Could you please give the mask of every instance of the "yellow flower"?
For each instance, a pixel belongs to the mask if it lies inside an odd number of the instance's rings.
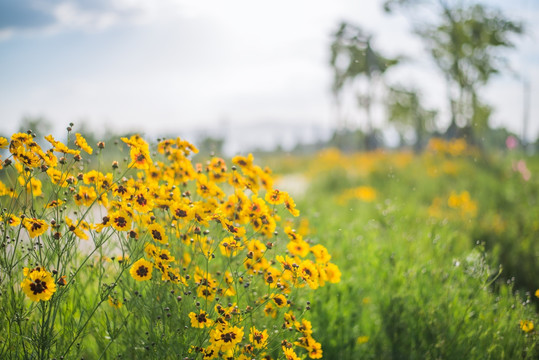
[[[234,348],[243,338],[244,333],[243,328],[235,327],[237,326],[231,327],[229,326],[222,329],[217,328],[211,331],[210,336],[210,342],[219,348],[219,350],[225,352]]]
[[[213,301],[215,298],[215,291],[212,287],[204,285],[202,285],[198,287],[197,292],[197,296],[203,298],[204,298],[208,301]]]
[[[367,343],[369,341],[369,337],[367,336],[359,336],[357,339],[357,343],[361,345],[362,344]]]
[[[322,358],[323,354],[323,352],[321,344],[317,342],[313,341],[313,342],[309,344],[311,345],[308,349],[309,353],[309,357],[312,359],[318,359]]]
[[[261,349],[266,347],[267,345],[268,339],[268,335],[267,330],[263,330],[262,332],[258,330],[254,326],[250,328],[250,330],[249,339],[256,349]]]
[[[227,257],[236,256],[239,250],[243,249],[244,247],[241,241],[239,240],[235,240],[232,236],[224,238],[219,244],[220,248],[221,254]]]
[[[521,320],[520,322],[520,326],[521,330],[527,333],[528,333],[534,330],[534,325],[533,321],[527,320]]]
[[[225,230],[232,234],[233,236],[238,237],[240,238],[245,236],[246,230],[244,227],[238,227],[236,226],[231,222],[225,219],[221,219],[223,220],[220,220],[221,224]]]
[[[24,273],[26,277],[21,284],[21,287],[28,297],[33,301],[48,301],[56,290],[56,285],[51,273],[50,273],[43,268],[38,267],[31,270],[27,268],[24,269]]]
[[[287,248],[292,255],[301,257],[305,257],[309,254],[310,250],[310,246],[309,245],[306,241],[302,240],[298,241],[292,241],[288,243]]]
[[[64,202],[61,200],[53,200],[46,205],[45,204],[45,208],[55,208],[63,204]]]
[[[300,360],[300,359],[297,355],[292,348],[288,348],[284,346],[282,348],[286,360]]]
[[[119,299],[109,296],[108,298],[108,302],[110,305],[111,306],[115,308],[119,308],[123,306],[123,304]]]
[[[134,209],[140,212],[141,213],[148,213],[152,210],[154,206],[154,202],[153,201],[150,197],[151,196],[148,190],[144,190],[146,191],[141,191],[136,193],[134,196],[134,200],[133,205]]]
[[[23,222],[23,226],[27,229],[29,233],[31,238],[33,238],[41,235],[47,230],[49,226],[44,220],[33,218],[27,218],[25,217],[22,222]]]
[[[312,325],[310,321],[303,319],[302,318],[301,322],[297,321],[294,323],[294,325],[297,331],[301,332],[304,336],[308,336],[312,335]]]
[[[249,154],[248,157],[240,156],[236,156],[232,158],[232,163],[239,166],[243,169],[248,169],[252,167],[254,158],[252,154]]]
[[[75,144],[84,151],[88,153],[88,154],[92,154],[93,153],[93,149],[88,145],[86,140],[85,139],[80,133],[76,133],[75,135],[76,137]]]
[[[143,281],[151,279],[152,275],[153,265],[148,261],[142,258],[135,262],[130,269],[130,273],[133,278],[138,281]]]
[[[32,196],[36,197],[42,195],[42,184],[40,180],[35,178],[30,178],[28,182],[26,182],[26,188],[28,192],[32,194]],[[25,182],[22,177],[19,177],[19,181],[23,186]]]
[[[327,276],[327,280],[331,283],[336,283],[340,282],[341,276],[341,272],[338,267],[338,266],[332,263],[327,263],[325,270]]]
[[[119,231],[125,231],[130,230],[132,222],[131,216],[125,211],[124,210],[120,210],[115,212],[110,215],[110,223],[114,229],[118,230]]]
[[[293,199],[289,196],[287,196],[284,201],[285,205],[285,206],[290,213],[295,217],[299,216],[300,212],[296,209],[296,205]]]
[[[69,175],[69,174],[61,172],[61,171],[53,167],[50,167],[46,172],[47,174],[50,178],[53,183],[61,186],[64,187],[68,186],[68,184],[66,180]]]
[[[539,298],[539,288],[537,291],[536,289],[535,296]]]
[[[265,198],[265,199],[268,203],[276,205],[281,204],[283,203],[288,196],[288,193],[276,189],[274,190],[266,193]]]
[[[317,289],[319,286],[318,279],[319,273],[315,265],[309,260],[303,260],[299,266],[298,271],[299,274],[302,279],[305,280],[311,289]]]
[[[278,308],[280,308],[284,307],[288,305],[287,300],[285,296],[281,294],[275,294],[277,295],[273,295],[271,298]]]
[[[210,319],[205,311],[201,310],[200,310],[199,314],[193,313],[195,312],[190,312],[188,316],[191,320],[191,326],[195,328],[200,328],[209,327],[213,324],[213,320]]]
[[[270,317],[274,319],[276,318],[278,313],[276,308],[270,303],[267,303],[264,308],[264,315]]]
[[[70,149],[66,146],[66,145],[59,141],[56,141],[52,135],[49,135],[44,138],[48,141],[53,145],[53,150],[56,152],[60,152],[66,154],[79,155],[81,151]]]
[[[317,262],[322,263],[328,263],[331,258],[331,256],[327,250],[323,245],[318,244],[311,247],[310,250],[314,255],[316,259]]]
[[[82,239],[87,240],[88,240],[88,235],[83,231],[88,229],[89,231],[90,227],[86,222],[82,220],[75,222],[73,222],[70,218],[66,217],[65,220],[68,227],[69,231],[73,232],[76,236]]]
[[[1,220],[0,221],[4,221],[9,225],[14,227],[19,225],[21,221],[22,220],[18,217],[12,214],[10,214],[5,217],[6,218],[0,217]]]
[[[97,194],[94,188],[92,187],[80,186],[79,191],[74,197],[75,201],[77,205],[91,206],[93,202],[97,199]]]
[[[157,223],[155,223],[148,226],[148,231],[152,238],[156,241],[160,243],[165,244],[168,242],[168,237],[165,232],[164,227]]]

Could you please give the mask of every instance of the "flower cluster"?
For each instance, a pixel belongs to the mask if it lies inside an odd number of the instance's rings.
[[[469,153],[473,150],[467,143],[464,139],[460,138],[447,141],[443,139],[439,138],[431,138],[427,145],[427,150],[431,152],[439,154],[443,154],[453,156],[460,156],[465,155]]]
[[[357,199],[366,202],[373,202],[377,197],[377,191],[373,187],[364,185],[354,188],[345,190],[344,192],[339,195],[338,200],[339,203],[345,203],[353,199]]]
[[[435,197],[432,202],[432,203],[428,209],[429,216],[436,218],[440,218],[449,215],[447,210],[453,211],[457,211],[460,217],[464,219],[472,218],[476,216],[478,211],[477,202],[471,199],[471,197],[468,191],[463,191],[459,193],[452,191],[448,197],[446,203],[447,207],[444,207],[444,200],[440,197]]]
[[[254,164],[253,155],[234,157],[229,165],[223,158],[213,157],[203,163],[193,163],[191,157],[198,152],[193,145],[179,138],[159,141],[153,154],[148,143],[138,135],[122,138],[129,151],[129,159],[124,169],[115,160],[111,171],[87,170],[72,165],[82,163],[81,151],[92,156],[93,150],[81,134],[75,134],[73,149],[49,135],[45,138],[52,147],[44,152],[31,134],[18,133],[12,136],[9,145],[10,156],[2,165],[17,176],[17,183],[9,184],[0,181],[0,196],[19,199],[22,193],[34,210],[27,212],[23,206],[2,213],[3,226],[15,229],[26,229],[29,238],[37,242],[64,244],[69,239],[76,241],[92,241],[97,248],[110,241],[110,247],[122,250],[122,263],[134,281],[126,281],[120,286],[129,288],[127,293],[145,292],[152,297],[153,288],[165,286],[174,292],[192,295],[195,301],[183,310],[191,326],[186,330],[194,334],[188,351],[209,359],[220,357],[248,359],[259,356],[275,356],[277,348],[286,359],[298,358],[299,350],[316,359],[322,356],[321,344],[314,339],[310,322],[302,317],[306,309],[296,306],[305,289],[316,289],[329,283],[339,283],[341,274],[324,245],[312,243],[305,228],[293,229],[299,213],[293,198],[286,192],[275,188],[270,170]],[[53,266],[53,259],[41,256],[33,260],[43,264],[32,269],[25,268],[21,288],[31,301],[48,301],[55,295],[56,284],[65,283],[66,267],[52,274],[41,265]],[[120,300],[110,291],[102,298],[119,311],[132,311],[129,299]],[[7,147],[7,139],[0,138],[0,146]],[[93,219],[94,214],[101,214],[98,220]],[[99,143],[97,148],[104,149],[104,143]],[[276,327],[281,331],[267,331]]]

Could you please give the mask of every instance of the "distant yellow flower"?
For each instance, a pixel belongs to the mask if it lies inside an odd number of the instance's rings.
[[[148,261],[142,258],[135,262],[130,269],[130,273],[133,278],[138,281],[143,281],[151,279],[152,275],[153,265]]]
[[[357,339],[357,343],[361,345],[362,344],[364,344],[368,342],[369,341],[369,337],[367,336],[359,336]]]
[[[521,330],[527,333],[528,333],[534,330],[534,325],[533,321],[527,320],[521,320],[520,322],[520,326]]]
[[[119,308],[123,306],[123,304],[119,299],[109,296],[108,298],[108,302],[110,305],[111,306],[115,308]]]
[[[539,288],[537,291],[536,289],[535,296],[539,298]]]
[[[33,301],[48,301],[56,290],[56,285],[53,278],[52,279],[52,274],[47,271],[43,268],[38,267],[31,270],[27,268],[24,269],[24,273],[26,277],[21,284],[21,287],[27,296]]]
[[[88,145],[86,140],[85,139],[80,133],[76,133],[75,135],[76,137],[75,144],[84,151],[88,153],[88,154],[92,154],[93,153],[93,149]]]
[[[375,200],[377,196],[377,193],[375,189],[369,186],[361,186],[355,189],[355,195],[357,198],[366,202],[371,202]]]

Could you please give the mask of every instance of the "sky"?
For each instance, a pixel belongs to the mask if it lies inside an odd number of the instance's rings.
[[[440,127],[446,126],[447,118],[443,78],[429,59],[420,40],[412,34],[410,22],[403,14],[384,15],[380,0],[303,0],[266,2],[247,0],[159,0],[0,0],[0,123],[4,134],[16,131],[22,118],[42,116],[53,124],[53,133],[59,135],[69,123],[84,124],[96,133],[138,131],[151,137],[168,136],[196,137],[202,134],[227,138],[230,153],[252,147],[291,146],[298,141],[306,142],[329,136],[335,125],[335,108],[330,92],[332,77],[329,61],[331,34],[342,20],[358,24],[373,35],[373,45],[387,56],[406,55],[410,62],[388,73],[387,82],[420,88],[427,106],[440,109]],[[529,80],[531,101],[528,139],[535,139],[539,132],[539,36],[539,0],[489,0],[488,4],[500,7],[507,16],[524,21],[527,26],[527,34],[519,39],[515,50],[507,54],[513,73],[495,78],[481,95],[496,107],[490,125],[503,126],[521,135],[524,105],[522,76]],[[363,119],[354,107],[344,109],[352,124],[361,124]],[[391,132],[381,112],[375,115],[375,123],[391,137]]]

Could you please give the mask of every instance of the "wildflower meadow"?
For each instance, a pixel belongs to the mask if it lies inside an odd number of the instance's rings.
[[[534,235],[539,229],[536,206],[539,181],[533,176],[539,168],[537,160],[516,152],[488,154],[462,140],[431,139],[424,153],[385,150],[346,153],[329,148],[312,155],[238,155],[228,159],[216,154],[199,154],[196,146],[181,138],[150,141],[137,134],[91,145],[71,124],[66,135],[38,137],[31,131],[1,139],[0,199],[1,203],[0,294],[0,359],[515,359],[538,359],[538,245]]]

